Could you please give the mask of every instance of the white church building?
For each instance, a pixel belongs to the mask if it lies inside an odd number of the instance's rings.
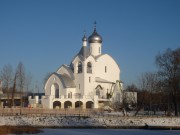
[[[92,34],[87,38],[85,34],[82,40],[82,46],[79,52],[75,56],[70,63],[70,65],[63,65],[55,72],[51,74],[46,83],[44,87],[45,92],[45,96],[41,100],[43,108],[51,108],[49,109],[58,108],[84,108],[82,109],[91,108],[102,108],[110,103],[118,101],[118,102],[122,102],[122,84],[120,80],[120,68],[116,61],[109,55],[102,53],[102,37],[98,34],[96,30],[96,26],[94,26],[94,30]]]

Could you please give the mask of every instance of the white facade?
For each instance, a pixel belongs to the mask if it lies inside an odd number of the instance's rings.
[[[44,88],[45,90],[45,96],[42,100],[42,104],[44,108],[78,108],[80,107],[84,109],[87,108],[99,108],[104,106],[108,103],[112,101],[117,101],[115,100],[122,101],[122,96],[121,87],[122,85],[120,81],[120,69],[118,65],[114,59],[110,55],[106,54],[102,54],[102,37],[96,32],[96,28],[94,28],[94,33],[93,31],[92,35],[87,39],[85,35],[82,40],[82,47],[77,55],[71,61],[70,65],[63,65],[55,72],[50,76],[46,83]]]

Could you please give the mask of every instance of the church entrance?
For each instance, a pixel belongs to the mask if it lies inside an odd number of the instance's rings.
[[[56,109],[60,109],[61,107],[61,102],[59,101],[54,101],[53,104],[53,108]]]
[[[82,107],[83,103],[80,101],[76,101],[75,104],[75,108],[82,108],[83,106]]]
[[[65,101],[64,104],[64,108],[71,108],[72,106],[72,102],[68,101]]]
[[[86,108],[88,109],[93,108],[93,102],[91,101],[87,101],[86,104]]]

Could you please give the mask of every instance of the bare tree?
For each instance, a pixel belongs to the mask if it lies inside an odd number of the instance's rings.
[[[25,70],[24,66],[22,62],[19,62],[18,66],[17,67],[16,74],[17,72],[17,84],[20,91],[20,105],[22,108],[23,104],[23,91],[25,84]]]
[[[25,79],[26,92],[29,92],[30,87],[31,89],[32,79],[32,74],[30,73],[28,73],[25,78]]]
[[[148,97],[149,97],[149,93],[147,91],[143,90],[138,90],[137,97],[137,107],[136,111],[134,115],[136,116],[141,109],[145,110],[144,109],[144,107],[149,104]]]
[[[9,108],[10,104],[10,87],[12,86],[12,82],[13,78],[12,80],[13,72],[13,70],[11,65],[7,64],[9,65],[5,65],[0,73],[0,77],[3,82],[3,86],[6,91],[7,95],[8,102],[7,106],[8,105]]]
[[[168,92],[172,99],[172,101],[174,108],[174,112],[175,116],[178,116],[177,98],[177,96],[180,91],[180,48],[174,50],[168,49],[163,53],[161,54],[159,53],[156,57],[156,63],[159,69],[159,74],[161,77],[162,82],[163,86],[167,88],[168,90]]]
[[[137,103],[137,93],[138,89],[136,85],[134,84],[130,85],[128,85],[124,92],[124,96],[126,101],[127,99],[127,103],[128,103],[135,107]]]
[[[44,85],[45,85],[47,80],[48,80],[52,73],[50,72],[46,73],[46,74],[43,81]]]
[[[144,96],[141,97],[144,103],[140,104],[137,105],[142,105],[142,104],[147,106],[148,107],[148,111],[152,111],[152,104],[154,99],[152,95],[154,93],[158,91],[159,90],[158,83],[159,85],[159,81],[158,74],[153,72],[146,72],[142,74],[139,79],[139,86],[140,88],[139,89],[143,92],[139,93],[139,95],[142,94],[147,97],[145,98],[142,97]],[[138,101],[140,101],[139,99]]]
[[[12,102],[11,107],[14,106],[14,96],[16,92],[16,81],[17,77],[17,73],[16,71],[13,81],[12,95]]]
[[[137,86],[134,84],[130,84],[132,85],[129,85],[126,87],[126,91],[128,91],[135,92],[133,91],[137,92],[138,90]]]

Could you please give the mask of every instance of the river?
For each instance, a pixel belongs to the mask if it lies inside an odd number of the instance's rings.
[[[44,132],[42,133],[36,134],[39,135],[180,135],[180,130],[151,130],[135,129],[43,129]]]

